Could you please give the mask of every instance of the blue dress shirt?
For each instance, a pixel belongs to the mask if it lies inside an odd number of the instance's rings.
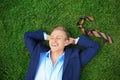
[[[36,75],[35,80],[62,80],[63,67],[64,59],[64,53],[60,56],[54,66],[52,65],[52,61],[50,55],[50,51],[49,51],[45,53],[39,53],[41,54],[40,57],[39,63]]]

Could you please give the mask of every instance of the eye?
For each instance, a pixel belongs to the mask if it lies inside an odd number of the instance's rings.
[[[57,37],[58,40],[62,39],[62,37]]]

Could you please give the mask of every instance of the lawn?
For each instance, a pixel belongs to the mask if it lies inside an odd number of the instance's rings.
[[[67,0],[0,0],[0,80],[23,80],[28,68],[29,63],[30,59],[29,54],[25,46],[24,41],[24,33],[28,31],[32,31],[36,30],[41,29],[45,31],[49,34],[52,28],[57,25],[61,24],[65,26],[69,31],[72,35],[72,37],[77,37],[82,34],[81,30],[80,30],[76,27],[76,23],[79,17],[86,15],[88,16],[92,16],[95,18],[94,22],[86,23],[85,26],[88,29],[92,28],[97,29],[107,34],[111,35],[114,41],[114,43],[105,45],[103,40],[99,38],[92,38],[94,39],[101,44],[101,47],[98,53],[91,62],[90,62],[82,68],[81,76],[81,80],[120,80],[120,35],[120,22],[119,24],[120,18],[120,9],[119,5],[120,1],[118,0]]]

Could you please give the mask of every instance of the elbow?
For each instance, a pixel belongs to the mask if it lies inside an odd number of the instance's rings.
[[[26,41],[29,35],[29,32],[25,32],[24,35],[24,40]]]
[[[28,37],[30,32],[25,32],[24,34],[24,38]]]
[[[25,32],[24,35],[24,40],[26,40],[27,34],[27,32]]]

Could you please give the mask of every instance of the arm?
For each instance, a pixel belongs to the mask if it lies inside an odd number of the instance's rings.
[[[94,42],[94,41],[89,39],[85,36],[81,36],[78,41],[77,44],[78,45],[83,47],[84,49],[80,54],[81,65],[83,66],[84,65],[88,63],[96,54],[99,48],[100,47],[98,43]]]
[[[80,58],[81,64],[82,66],[86,64],[94,57],[97,52],[99,48],[99,44],[89,39],[85,36],[81,36],[81,37],[74,39],[75,38],[70,38],[69,40],[69,44],[77,44],[77,45],[82,47],[85,49],[81,52],[80,53]]]
[[[26,32],[24,36],[25,43],[28,50],[30,54],[33,53],[33,52],[36,47],[40,49],[41,51],[45,49],[46,47],[47,46],[43,45],[41,41],[45,40],[44,37],[44,32],[40,30],[33,32]],[[40,43],[38,47],[38,45],[39,41]]]

